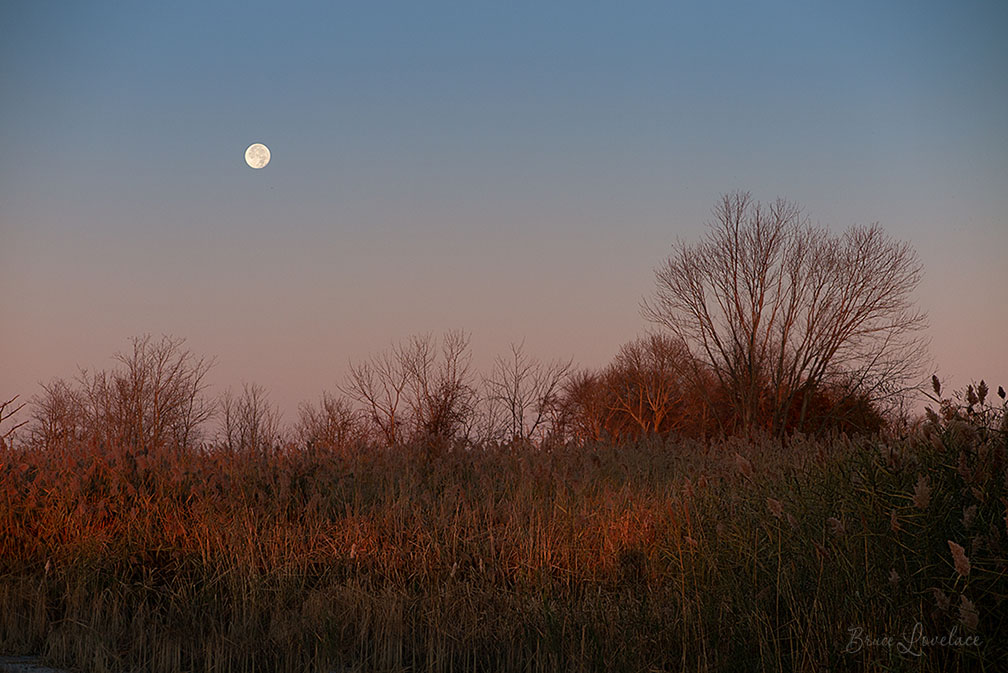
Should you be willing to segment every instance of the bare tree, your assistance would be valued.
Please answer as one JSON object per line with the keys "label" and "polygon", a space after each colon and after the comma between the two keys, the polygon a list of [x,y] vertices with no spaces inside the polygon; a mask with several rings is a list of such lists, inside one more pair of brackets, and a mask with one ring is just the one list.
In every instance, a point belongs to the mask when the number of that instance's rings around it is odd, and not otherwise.
{"label": "bare tree", "polygon": [[506,414],[502,404],[490,398],[481,388],[474,397],[472,411],[462,432],[469,443],[476,446],[485,446],[501,442],[505,439],[503,428]]}
{"label": "bare tree", "polygon": [[926,317],[913,306],[912,295],[921,277],[921,266],[911,246],[887,237],[877,225],[851,228],[838,237],[811,225],[798,206],[780,199],[768,206],[753,201],[747,192],[725,195],[714,211],[707,235],[696,245],[678,241],[670,257],[656,270],[656,292],[652,299],[643,301],[644,316],[668,329],[694,354],[694,376],[699,380],[705,367],[728,395],[735,419],[743,431],[762,429],[778,434],[785,431],[789,417],[804,425],[812,397],[825,385],[846,391],[842,399],[862,395],[879,402],[900,396],[916,381],[925,346],[920,336]]}
{"label": "bare tree", "polygon": [[650,434],[667,434],[682,426],[686,420],[685,401],[688,386],[686,382],[690,355],[680,341],[663,334],[651,334],[626,344],[621,348],[614,361],[604,372],[603,381],[608,390],[607,400],[610,406],[610,416],[620,419],[630,432],[626,433],[635,438]]}
{"label": "bare tree", "polygon": [[7,401],[0,402],[0,449],[6,446],[11,440],[16,430],[27,423],[27,421],[15,424],[5,430],[2,428],[2,424],[13,416],[25,406],[25,403],[15,405],[19,396],[15,396]]}
{"label": "bare tree", "polygon": [[582,371],[569,376],[562,389],[562,424],[565,437],[578,441],[606,441],[611,442],[634,441],[648,435],[667,435],[672,433],[701,437],[706,423],[706,407],[693,389],[690,355],[682,343],[669,335],[654,333],[636,339],[622,346],[611,364],[599,371]]}
{"label": "bare tree", "polygon": [[462,332],[450,331],[439,341],[428,335],[415,336],[364,362],[350,365],[347,382],[340,387],[341,392],[362,408],[384,443],[390,446],[409,440],[453,439],[464,433],[471,424],[476,392],[470,381],[469,337]]}
{"label": "bare tree", "polygon": [[611,438],[609,434],[611,426],[612,405],[608,387],[604,384],[602,375],[596,372],[585,370],[571,373],[564,383],[561,395],[561,423],[563,435],[578,442],[596,442]]}
{"label": "bare tree", "polygon": [[57,380],[43,386],[43,392],[33,399],[32,436],[46,445],[90,436],[108,445],[118,445],[142,451],[165,445],[190,446],[198,442],[203,424],[212,416],[213,406],[203,396],[206,386],[204,378],[212,363],[184,348],[184,339],[164,336],[156,342],[149,335],[132,339],[132,352],[115,354],[117,367],[109,371],[81,371],[75,381]]}
{"label": "bare tree", "polygon": [[240,396],[233,394],[230,389],[223,394],[220,401],[221,421],[221,443],[227,450],[242,452],[268,452],[279,446],[281,440],[280,433],[280,410],[270,403],[265,388],[257,384],[246,384]]}
{"label": "bare tree", "polygon": [[81,441],[88,435],[90,414],[87,396],[82,389],[75,387],[64,379],[57,379],[42,385],[42,392],[32,398],[32,423],[30,427],[31,442],[37,446],[51,448]]}
{"label": "bare tree", "polygon": [[442,338],[439,345],[430,335],[415,336],[396,350],[397,354],[408,376],[407,401],[411,414],[413,438],[419,440],[448,440],[456,438],[468,425],[473,412],[476,392],[470,381],[470,367],[469,336],[460,331],[448,331]]}
{"label": "bare tree", "polygon": [[558,418],[561,408],[561,392],[572,367],[572,360],[546,363],[524,353],[524,343],[512,344],[510,356],[500,356],[496,359],[492,373],[484,382],[489,401],[503,408],[503,434],[507,441],[520,441],[531,442],[545,437],[548,433],[550,422]]}
{"label": "bare tree", "polygon": [[317,405],[310,402],[301,404],[299,408],[299,417],[294,429],[294,436],[300,446],[334,448],[348,445],[363,438],[363,425],[361,416],[346,399],[323,393]]}
{"label": "bare tree", "polygon": [[347,382],[338,388],[349,398],[362,406],[370,421],[377,430],[384,443],[389,446],[395,445],[401,433],[399,426],[401,418],[404,393],[408,380],[409,374],[403,363],[394,352],[387,351],[358,364],[350,363]]}

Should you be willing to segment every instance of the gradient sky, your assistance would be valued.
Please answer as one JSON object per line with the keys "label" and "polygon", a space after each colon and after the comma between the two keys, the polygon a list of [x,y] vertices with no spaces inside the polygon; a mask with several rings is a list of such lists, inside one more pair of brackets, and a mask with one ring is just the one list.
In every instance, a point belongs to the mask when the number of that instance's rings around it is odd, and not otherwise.
{"label": "gradient sky", "polygon": [[[873,221],[916,246],[927,271],[917,299],[931,319],[932,352],[938,373],[958,386],[979,377],[1008,387],[1008,2],[654,2],[391,3],[25,2],[0,4],[0,397],[37,394],[39,381],[75,376],[78,367],[106,367],[133,335],[169,333],[184,337],[192,351],[214,357],[213,392],[248,381],[263,384],[291,422],[298,403],[335,388],[347,365],[414,333],[470,330],[476,365],[486,366],[514,340],[544,359],[573,357],[581,366],[599,366],[645,328],[638,302],[653,290],[653,272],[677,237],[696,239],[720,193],[744,188],[763,201],[781,196],[801,203],[813,219],[836,230]],[[272,163],[258,172],[244,166],[243,149],[257,140],[271,147]]]}

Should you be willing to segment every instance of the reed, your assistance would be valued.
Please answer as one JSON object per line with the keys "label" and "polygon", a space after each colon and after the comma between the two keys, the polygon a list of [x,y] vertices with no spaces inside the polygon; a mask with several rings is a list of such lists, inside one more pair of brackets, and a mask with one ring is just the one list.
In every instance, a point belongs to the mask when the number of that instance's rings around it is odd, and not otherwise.
{"label": "reed", "polygon": [[[428,446],[308,448],[238,453],[206,447],[196,450],[74,444],[43,449],[4,447],[0,455],[0,649],[9,653],[42,653],[50,662],[96,673],[134,671],[392,671],[933,670],[972,670],[1004,660],[1008,586],[1005,438],[996,432],[971,432],[941,420],[902,438],[810,440],[730,439],[711,446],[645,439],[631,446],[433,448]],[[927,635],[975,636],[980,645],[924,647],[922,657],[905,656],[894,646],[850,644],[857,633],[868,639],[908,638],[917,624]]]}

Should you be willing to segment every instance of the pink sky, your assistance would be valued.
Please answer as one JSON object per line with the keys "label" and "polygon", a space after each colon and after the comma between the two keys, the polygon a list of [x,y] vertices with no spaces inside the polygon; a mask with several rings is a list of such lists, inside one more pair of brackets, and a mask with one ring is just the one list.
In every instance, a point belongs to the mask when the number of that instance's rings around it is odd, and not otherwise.
{"label": "pink sky", "polygon": [[[76,375],[78,367],[105,368],[133,335],[167,333],[187,338],[191,350],[217,359],[210,376],[214,393],[249,381],[264,385],[291,422],[299,402],[335,389],[346,366],[413,334],[460,328],[471,332],[475,366],[485,369],[515,341],[542,359],[571,358],[584,367],[599,367],[646,327],[637,306],[653,288],[653,272],[676,237],[695,240],[720,193],[744,188],[763,201],[782,196],[802,204],[813,219],[836,230],[875,221],[919,250],[926,272],[917,299],[930,316],[935,370],[954,387],[984,376],[993,388],[1008,384],[1008,265],[1008,149],[1005,8],[928,2],[906,9],[856,2],[830,6],[786,2],[756,6],[582,10],[580,5],[484,7],[446,13],[405,4],[395,12],[333,6],[297,16],[278,6],[217,14],[195,7],[83,4],[58,15],[29,5],[0,9],[9,37],[0,47],[0,274],[0,397],[35,395],[39,382]],[[257,140],[270,146],[273,161],[259,172],[244,166],[243,149]],[[270,42],[250,51],[246,36],[267,24]]]}

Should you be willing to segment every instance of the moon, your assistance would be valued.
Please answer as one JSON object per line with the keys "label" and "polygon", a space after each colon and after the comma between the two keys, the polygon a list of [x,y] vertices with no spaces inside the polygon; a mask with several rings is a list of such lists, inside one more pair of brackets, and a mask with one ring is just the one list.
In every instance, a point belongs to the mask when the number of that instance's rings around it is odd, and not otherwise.
{"label": "moon", "polygon": [[244,157],[248,166],[254,169],[260,169],[264,167],[269,163],[271,156],[269,148],[260,143],[254,143],[246,149]]}

